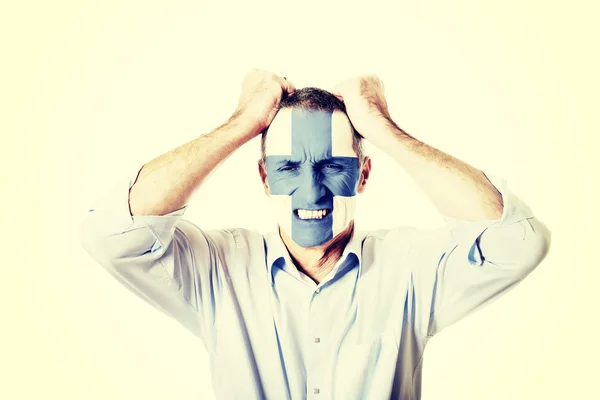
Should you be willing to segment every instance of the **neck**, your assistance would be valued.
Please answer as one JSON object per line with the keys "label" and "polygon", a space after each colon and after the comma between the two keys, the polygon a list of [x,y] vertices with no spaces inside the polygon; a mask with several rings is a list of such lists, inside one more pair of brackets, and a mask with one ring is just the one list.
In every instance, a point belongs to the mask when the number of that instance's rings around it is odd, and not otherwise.
{"label": "neck", "polygon": [[280,235],[293,261],[297,268],[306,274],[318,284],[333,268],[342,255],[344,249],[350,240],[354,230],[354,223],[353,220],[345,230],[329,241],[319,246],[304,248],[295,243],[289,236],[280,230]]}

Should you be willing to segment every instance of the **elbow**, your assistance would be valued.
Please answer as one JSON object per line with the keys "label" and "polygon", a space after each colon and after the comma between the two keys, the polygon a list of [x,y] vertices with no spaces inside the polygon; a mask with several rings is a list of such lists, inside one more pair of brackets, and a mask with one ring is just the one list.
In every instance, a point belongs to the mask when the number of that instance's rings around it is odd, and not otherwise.
{"label": "elbow", "polygon": [[544,224],[535,218],[529,218],[516,223],[501,227],[488,230],[484,233],[484,240],[478,243],[482,246],[480,249],[483,260],[489,263],[523,278],[533,271],[545,258],[549,252],[551,241],[551,232]]}
{"label": "elbow", "polygon": [[106,222],[102,216],[90,211],[83,221],[80,226],[80,244],[85,251],[96,262],[104,267],[113,266],[119,262],[119,259],[123,257],[123,246],[115,246],[119,241],[119,236],[107,229]]}
{"label": "elbow", "polygon": [[102,235],[100,235],[92,214],[92,210],[91,209],[87,216],[85,217],[80,226],[79,233],[80,244],[82,247],[95,261],[100,262],[106,258],[103,256],[104,242]]}
{"label": "elbow", "polygon": [[533,271],[546,257],[550,249],[551,241],[551,233],[547,226],[537,219],[535,218],[530,218],[525,222],[529,225],[528,227],[526,236],[524,240],[525,247],[521,253],[520,262],[519,262],[525,275],[526,275]]}
{"label": "elbow", "polygon": [[80,242],[83,248],[95,261],[104,266],[111,268],[155,261],[163,256],[168,248],[172,238],[170,230],[152,230],[144,220],[137,225],[121,226],[113,221],[107,221],[105,216],[91,212],[84,220],[80,229]]}

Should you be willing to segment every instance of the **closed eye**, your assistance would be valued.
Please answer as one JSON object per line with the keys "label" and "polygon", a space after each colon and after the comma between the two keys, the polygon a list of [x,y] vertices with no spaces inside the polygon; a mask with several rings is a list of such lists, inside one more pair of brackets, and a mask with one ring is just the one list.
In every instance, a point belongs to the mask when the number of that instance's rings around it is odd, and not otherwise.
{"label": "closed eye", "polygon": [[288,166],[284,166],[286,167],[282,167],[277,170],[282,171],[284,172],[287,171],[293,171],[298,169],[298,167]]}

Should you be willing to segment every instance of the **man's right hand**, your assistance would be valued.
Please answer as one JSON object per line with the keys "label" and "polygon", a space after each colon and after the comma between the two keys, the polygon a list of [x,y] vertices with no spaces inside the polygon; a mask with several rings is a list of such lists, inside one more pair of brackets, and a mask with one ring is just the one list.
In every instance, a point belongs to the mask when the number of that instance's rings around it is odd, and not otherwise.
{"label": "man's right hand", "polygon": [[201,184],[211,171],[239,147],[260,133],[269,126],[276,114],[283,95],[292,93],[296,90],[292,83],[270,72],[253,69],[244,77],[238,107],[230,120],[218,128],[170,151],[145,164],[139,173],[137,180],[131,188],[129,202],[131,215],[164,215],[185,206],[194,190]]}
{"label": "man's right hand", "polygon": [[296,90],[293,84],[285,78],[279,76],[271,72],[257,69],[252,69],[246,75],[242,83],[242,91],[240,95],[237,108],[234,114],[251,123],[254,127],[253,131],[257,135],[268,127],[277,113],[280,102],[284,96],[291,94]]}

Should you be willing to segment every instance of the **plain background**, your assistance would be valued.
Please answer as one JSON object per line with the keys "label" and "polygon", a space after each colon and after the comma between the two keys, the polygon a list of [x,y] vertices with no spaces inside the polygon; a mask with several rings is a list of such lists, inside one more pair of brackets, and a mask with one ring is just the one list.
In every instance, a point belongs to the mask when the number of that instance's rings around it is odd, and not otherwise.
{"label": "plain background", "polygon": [[[2,239],[0,397],[4,399],[211,399],[210,376],[205,349],[192,335],[122,287],[88,257],[79,244],[79,224],[95,199],[115,182],[149,160],[222,124],[234,110],[243,76],[252,67],[271,70],[302,86],[330,89],[339,81],[363,73],[377,73],[383,80],[394,121],[414,136],[471,164],[502,177],[552,231],[552,247],[546,260],[520,285],[502,299],[437,335],[425,351],[423,400],[600,398],[596,383],[600,353],[598,343],[598,266],[592,261],[598,217],[597,110],[599,66],[595,2],[497,1],[327,1],[169,1],[113,0],[93,1],[8,2],[0,7],[0,91],[2,186]],[[264,230],[271,226],[270,209],[257,175],[258,140],[253,140],[228,159],[196,194],[185,216],[204,228],[235,226]],[[394,162],[376,148],[367,147],[373,159],[372,179],[358,204],[357,223],[366,228],[408,225],[435,227],[443,222],[431,204]]]}

